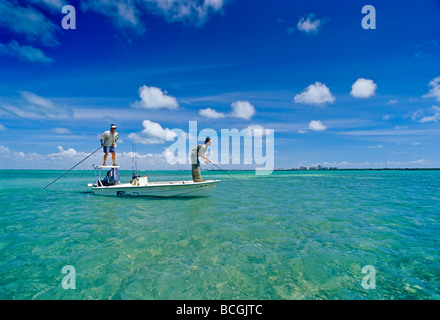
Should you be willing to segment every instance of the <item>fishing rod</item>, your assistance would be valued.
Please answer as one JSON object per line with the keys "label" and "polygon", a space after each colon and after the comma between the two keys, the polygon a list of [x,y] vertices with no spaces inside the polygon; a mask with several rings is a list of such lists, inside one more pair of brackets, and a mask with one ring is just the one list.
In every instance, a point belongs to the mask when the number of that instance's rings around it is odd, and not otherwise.
{"label": "fishing rod", "polygon": [[[101,146],[98,148],[82,160],[76,164],[71,168],[58,177],[50,183],[43,188],[43,190],[44,190],[61,178],[76,167],[90,157],[100,149],[102,148]],[[123,131],[122,131],[118,134],[111,140],[112,144],[114,143],[114,142],[119,136]]]}
{"label": "fishing rod", "polygon": [[240,184],[243,185],[241,182],[236,179],[230,174],[225,170],[221,168],[217,165],[211,162],[209,162],[219,169],[228,175],[234,180]]}

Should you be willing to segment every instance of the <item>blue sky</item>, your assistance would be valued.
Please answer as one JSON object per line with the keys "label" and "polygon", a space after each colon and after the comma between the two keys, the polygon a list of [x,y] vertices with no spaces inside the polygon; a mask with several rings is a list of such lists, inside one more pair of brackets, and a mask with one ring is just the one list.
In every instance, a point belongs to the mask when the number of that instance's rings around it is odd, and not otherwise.
{"label": "blue sky", "polygon": [[[135,136],[141,169],[177,169],[164,161],[164,152],[171,143],[163,138],[169,128],[188,131],[188,121],[198,121],[198,128],[227,129],[261,126],[275,131],[275,168],[290,168],[320,164],[342,168],[440,167],[439,129],[440,113],[440,2],[436,0],[410,1],[302,1],[176,0],[165,2],[150,0],[65,1],[61,0],[0,1],[0,168],[62,169],[70,167],[99,146],[99,135],[115,122],[124,132],[118,145],[120,164],[130,168],[131,137]],[[68,3],[76,8],[76,30],[64,30],[60,24],[64,16],[60,9]],[[364,15],[360,12],[366,4],[376,8],[376,30],[363,30],[361,23]],[[101,162],[102,153],[98,152],[90,162]]]}

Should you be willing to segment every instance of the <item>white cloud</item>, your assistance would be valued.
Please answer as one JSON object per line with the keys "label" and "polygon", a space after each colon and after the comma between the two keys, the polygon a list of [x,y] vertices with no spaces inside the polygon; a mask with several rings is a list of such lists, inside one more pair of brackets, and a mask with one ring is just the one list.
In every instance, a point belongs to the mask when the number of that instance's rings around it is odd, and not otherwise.
{"label": "white cloud", "polygon": [[142,15],[152,14],[164,17],[168,22],[179,21],[187,22],[194,25],[202,25],[207,21],[210,14],[223,11],[224,0],[89,0],[81,2],[83,10],[92,10],[96,12],[110,17],[118,27],[127,28],[139,32],[145,31],[142,21]]}
{"label": "white cloud", "polygon": [[136,6],[136,2],[132,0],[90,0],[88,1],[82,1],[81,4],[82,9],[86,11],[90,10],[106,16],[110,17],[119,28],[127,28],[135,31],[142,34],[145,30],[143,26],[140,22],[140,18],[139,17],[141,13],[140,9]]}
{"label": "white cloud", "polygon": [[225,0],[206,0],[202,1],[196,0],[170,0],[166,1],[160,0],[144,0],[144,2],[149,3],[150,10],[161,15],[165,16],[168,21],[187,21],[196,25],[202,25],[207,20],[209,13],[221,11]]}
{"label": "white cloud", "polygon": [[141,101],[134,103],[133,106],[137,108],[156,109],[164,108],[167,109],[177,109],[179,105],[178,104],[177,99],[171,96],[167,95],[167,91],[163,91],[159,88],[155,87],[149,87],[144,85],[139,89],[139,93]]}
{"label": "white cloud", "polygon": [[232,109],[231,116],[237,118],[239,118],[247,120],[251,119],[255,113],[255,109],[253,105],[248,101],[237,101],[231,104]]}
{"label": "white cloud", "polygon": [[440,101],[440,77],[436,77],[430,81],[429,85],[431,88],[429,92],[425,95],[422,97],[429,98],[434,98],[438,101]]}
{"label": "white cloud", "polygon": [[202,116],[209,118],[215,119],[227,117],[226,116],[224,113],[215,111],[216,110],[209,108],[205,108],[207,109],[203,109],[199,110],[199,114]]}
{"label": "white cloud", "polygon": [[390,115],[388,114],[386,115],[385,115],[381,118],[384,120],[389,120],[390,119]]}
{"label": "white cloud", "polygon": [[418,109],[420,110],[417,110],[404,116],[404,118],[410,117],[412,121],[418,121],[416,120],[420,118],[423,117],[424,113],[423,109]]}
{"label": "white cloud", "polygon": [[31,6],[21,6],[17,1],[0,1],[0,26],[9,30],[16,34],[23,35],[30,41],[38,42],[48,46],[53,46],[59,43],[56,37],[56,33],[60,28],[46,17],[45,15],[35,8]]}
{"label": "white cloud", "polygon": [[321,121],[317,120],[314,120],[309,123],[309,127],[311,130],[318,131],[323,131],[327,129],[327,128]]}
{"label": "white cloud", "polygon": [[39,96],[34,93],[26,91],[19,92],[22,97],[22,101],[17,104],[2,104],[0,107],[0,113],[2,112],[6,113],[10,116],[17,116],[23,118],[53,118],[68,117],[73,115],[72,111],[68,106],[55,104],[50,100],[46,98]]}
{"label": "white cloud", "polygon": [[440,119],[440,107],[435,106],[431,106],[433,107],[429,110],[433,113],[432,114],[428,116],[424,116],[424,117],[418,120],[418,122],[423,123],[435,122],[436,124]]}
{"label": "white cloud", "polygon": [[370,146],[367,148],[374,149],[381,149],[384,147],[380,144],[377,145],[371,146]]}
{"label": "white cloud", "polygon": [[60,151],[57,153],[53,153],[48,155],[48,157],[54,159],[52,158],[69,157],[82,156],[86,156],[86,153],[82,152],[78,152],[74,149],[73,148],[69,148],[66,150],[61,146],[57,146],[57,149]]}
{"label": "white cloud", "polygon": [[71,130],[70,130],[66,128],[57,127],[53,129],[52,128],[51,132],[59,134],[68,134],[72,133]]}
{"label": "white cloud", "polygon": [[352,89],[350,93],[353,97],[358,98],[368,98],[374,95],[376,91],[377,87],[377,83],[376,85],[372,80],[361,78],[360,78],[352,85]]}
{"label": "white cloud", "polygon": [[67,116],[72,114],[71,110],[65,106],[56,105],[50,100],[46,98],[37,95],[31,92],[25,91],[20,92],[22,96],[27,102],[22,111],[32,114],[33,113],[37,115],[42,115],[50,117]]}
{"label": "white cloud", "polygon": [[416,121],[420,123],[428,123],[433,122],[437,123],[440,119],[440,107],[433,105],[428,111],[422,110],[424,109],[419,109],[404,116],[404,118],[409,118],[413,121]]}
{"label": "white cloud", "polygon": [[316,15],[312,13],[305,17],[301,17],[297,24],[297,29],[302,32],[309,34],[314,34],[318,32],[321,26],[325,23],[326,19],[322,20],[318,19],[315,19]]}
{"label": "white cloud", "polygon": [[249,125],[245,130],[247,135],[250,136],[257,136],[255,135],[261,136],[259,135],[264,136],[266,135],[266,130],[263,126],[256,124],[252,124],[254,125]]}
{"label": "white cloud", "polygon": [[11,150],[9,147],[1,146],[0,147],[0,156],[5,158],[8,159],[13,159],[24,158],[25,156],[26,155],[22,152],[19,152]]}
{"label": "white cloud", "polygon": [[0,54],[8,55],[10,56],[17,57],[19,60],[32,62],[51,63],[52,59],[46,56],[46,54],[41,50],[31,46],[25,45],[21,46],[17,41],[13,40],[6,44],[0,43]]}
{"label": "white cloud", "polygon": [[[58,152],[46,154],[30,153],[26,153],[19,151],[12,150],[8,147],[0,145],[0,168],[5,169],[20,169],[24,168],[53,169],[61,169],[66,170],[86,157],[89,153],[78,151],[72,148],[65,149],[61,146],[57,147]],[[139,170],[148,169],[175,169],[176,167],[167,163],[166,158],[167,148],[161,153],[154,154],[150,153],[143,154],[141,153],[136,153]],[[117,162],[121,168],[131,169],[133,152],[117,152]],[[102,163],[102,154],[96,153],[76,169],[91,169],[91,163]],[[90,177],[93,181],[93,173],[91,170]]]}
{"label": "white cloud", "polygon": [[128,136],[129,140],[134,138],[137,143],[146,144],[161,144],[165,143],[167,139],[174,139],[177,135],[175,132],[167,128],[164,129],[160,124],[148,120],[144,120],[142,124],[145,129],[138,133],[133,133]]}
{"label": "white cloud", "polygon": [[302,93],[298,94],[293,98],[296,103],[308,104],[313,105],[322,105],[326,103],[333,103],[335,100],[335,98],[330,91],[328,87],[320,82],[316,82],[308,86]]}
{"label": "white cloud", "polygon": [[217,111],[211,108],[201,109],[199,112],[200,115],[209,118],[215,118],[215,119],[227,117],[231,117],[249,120],[253,117],[256,111],[254,106],[248,101],[236,101],[231,104],[232,109],[231,113],[227,114],[221,112],[217,112]]}
{"label": "white cloud", "polygon": [[9,129],[6,127],[2,124],[0,124],[0,131],[6,131]]}

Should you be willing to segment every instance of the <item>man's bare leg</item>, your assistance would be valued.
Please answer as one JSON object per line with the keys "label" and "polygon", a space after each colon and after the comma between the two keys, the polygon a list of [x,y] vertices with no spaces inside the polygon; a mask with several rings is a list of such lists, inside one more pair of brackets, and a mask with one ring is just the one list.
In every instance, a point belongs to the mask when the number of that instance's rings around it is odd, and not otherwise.
{"label": "man's bare leg", "polygon": [[112,154],[113,165],[116,166],[117,165],[115,161],[116,159],[116,155],[117,154],[113,153]]}
{"label": "man's bare leg", "polygon": [[106,166],[106,161],[108,157],[108,153],[105,153],[104,158],[103,166]]}

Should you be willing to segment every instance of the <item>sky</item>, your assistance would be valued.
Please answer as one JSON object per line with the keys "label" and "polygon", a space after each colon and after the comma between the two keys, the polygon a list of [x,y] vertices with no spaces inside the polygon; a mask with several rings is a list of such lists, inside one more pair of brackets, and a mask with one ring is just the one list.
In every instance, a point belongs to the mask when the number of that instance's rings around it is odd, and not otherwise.
{"label": "sky", "polygon": [[[174,128],[189,133],[189,121],[197,121],[197,130],[212,129],[220,135],[222,129],[248,130],[261,128],[274,130],[274,168],[292,168],[321,165],[342,168],[440,168],[440,0],[407,1],[373,0],[328,1],[246,0],[78,0],[0,0],[0,169],[68,169],[100,146],[99,137],[114,122],[122,133],[117,148],[117,163],[131,170],[133,145],[135,140],[138,165],[141,170],[181,169],[189,166],[168,163],[166,155],[173,142],[165,139]],[[102,162],[102,151],[98,151],[78,168],[90,169],[92,163]],[[374,6],[376,28],[364,29],[362,21],[372,27],[372,11],[361,12],[365,5]],[[250,169],[256,166],[230,163],[221,167]],[[199,141],[189,140],[188,149],[203,141],[205,136],[199,135]],[[70,4],[75,10],[75,20],[71,10],[62,14],[62,8]],[[63,29],[63,21],[69,25],[75,29]]]}

